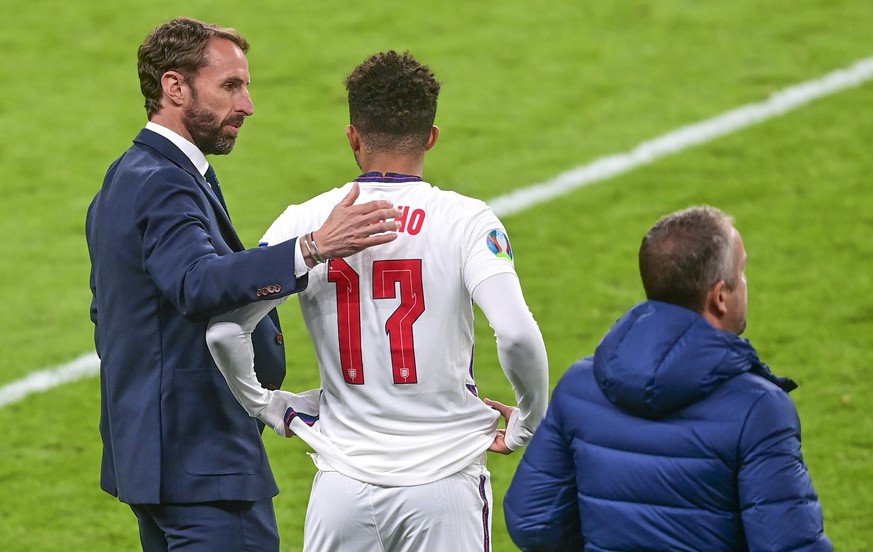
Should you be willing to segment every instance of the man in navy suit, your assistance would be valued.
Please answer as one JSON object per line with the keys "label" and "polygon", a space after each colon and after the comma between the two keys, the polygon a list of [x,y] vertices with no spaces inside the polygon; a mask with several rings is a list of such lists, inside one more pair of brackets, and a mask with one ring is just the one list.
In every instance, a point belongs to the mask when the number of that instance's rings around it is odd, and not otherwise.
{"label": "man in navy suit", "polygon": [[[388,202],[376,201],[356,206],[357,188],[343,199],[320,228],[314,229],[304,247],[295,239],[275,246],[246,250],[232,227],[218,183],[205,155],[230,153],[244,120],[254,112],[249,90],[248,43],[237,31],[189,19],[175,19],[155,28],[138,49],[138,70],[149,122],[131,146],[110,168],[87,213],[86,232],[92,267],[90,281],[96,350],[101,359],[101,433],[104,449],[100,487],[130,505],[138,520],[143,550],[278,551],[279,541],[272,501],[278,490],[261,441],[262,426],[238,405],[213,361],[204,338],[209,317],[248,303],[298,292],[307,286],[307,272],[319,259],[341,257],[395,239],[396,222],[379,222],[401,215]],[[277,389],[286,375],[283,340],[275,310],[259,324],[253,336],[258,381],[267,389]]]}

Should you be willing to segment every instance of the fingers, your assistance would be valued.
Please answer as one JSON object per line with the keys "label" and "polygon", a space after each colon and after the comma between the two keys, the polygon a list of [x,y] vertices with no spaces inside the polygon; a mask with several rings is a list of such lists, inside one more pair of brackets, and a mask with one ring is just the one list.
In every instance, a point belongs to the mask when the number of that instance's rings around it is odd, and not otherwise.
{"label": "fingers", "polygon": [[383,233],[385,234],[380,234],[361,239],[357,241],[358,247],[361,249],[365,249],[374,246],[388,243],[396,239],[398,235],[395,233]]}
{"label": "fingers", "polygon": [[401,216],[402,212],[394,207],[390,201],[386,200],[374,200],[354,206],[354,202],[359,197],[360,193],[359,183],[355,182],[347,195],[334,207],[333,212],[340,210],[345,210],[343,217],[357,216],[361,216],[363,222],[367,223],[371,223],[383,220],[396,218]]}
{"label": "fingers", "polygon": [[505,455],[510,455],[513,451],[505,444],[505,430],[498,430],[494,440],[487,450],[493,452]]}
{"label": "fingers", "polygon": [[[382,222],[382,223],[362,225],[356,231],[353,226],[348,232],[338,232],[339,237],[322,239],[320,234],[317,238],[322,255],[328,259],[345,257],[359,252],[370,247],[391,242],[397,238],[395,231],[398,223],[392,222]],[[323,232],[328,236],[332,236],[322,228],[316,232]]]}
{"label": "fingers", "polygon": [[391,202],[384,200],[376,200],[357,205],[350,204],[359,193],[358,184],[354,183],[352,191],[335,206],[321,227],[313,233],[313,238],[324,257],[329,259],[345,257],[372,246],[387,243],[396,239],[395,232],[399,229],[400,221],[394,220],[402,215],[401,211],[394,208]]}
{"label": "fingers", "polygon": [[502,417],[508,420],[512,412],[515,408],[487,398],[483,402],[487,405],[500,413]]}
{"label": "fingers", "polygon": [[358,197],[360,193],[360,187],[358,183],[354,182],[348,194],[340,201],[338,205],[347,206],[352,206]]}
{"label": "fingers", "polygon": [[[506,429],[498,429],[494,441],[488,450],[494,452],[506,455],[514,452],[506,445],[505,438]],[[512,413],[518,408],[499,403],[500,402],[485,398],[483,401],[486,405],[499,412],[508,425]]]}
{"label": "fingers", "polygon": [[402,216],[402,212],[394,207],[389,201],[381,200],[376,200],[353,206],[348,208],[345,217],[356,216],[360,216],[362,222],[367,223],[373,223],[390,219],[394,219]]}
{"label": "fingers", "polygon": [[366,227],[365,226],[365,231],[368,232],[368,235],[379,234],[386,232],[394,232],[398,229],[399,223],[398,221],[382,221],[380,222],[372,223]]}

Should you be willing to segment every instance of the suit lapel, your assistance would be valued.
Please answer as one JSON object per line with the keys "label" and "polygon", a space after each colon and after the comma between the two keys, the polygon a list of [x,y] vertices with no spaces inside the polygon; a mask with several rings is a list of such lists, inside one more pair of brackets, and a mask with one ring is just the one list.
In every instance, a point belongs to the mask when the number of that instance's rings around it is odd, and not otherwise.
{"label": "suit lapel", "polygon": [[230,220],[228,215],[206,181],[186,155],[170,141],[158,134],[147,129],[142,129],[133,142],[138,143],[154,149],[166,157],[170,161],[191,175],[194,179],[212,206],[223,237],[230,247],[236,252],[245,249]]}

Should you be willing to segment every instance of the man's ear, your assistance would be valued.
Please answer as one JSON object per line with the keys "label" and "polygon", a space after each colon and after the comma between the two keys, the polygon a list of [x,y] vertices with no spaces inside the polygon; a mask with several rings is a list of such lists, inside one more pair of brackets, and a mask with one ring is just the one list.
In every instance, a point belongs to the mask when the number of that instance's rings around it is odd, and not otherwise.
{"label": "man's ear", "polygon": [[187,92],[185,78],[179,73],[175,71],[166,71],[161,78],[161,83],[164,97],[172,104],[178,106],[183,105]]}
{"label": "man's ear", "polygon": [[424,150],[428,151],[433,148],[439,136],[439,128],[434,125],[430,131],[430,135],[427,142],[426,142]]}
{"label": "man's ear", "polygon": [[360,151],[361,145],[361,139],[359,131],[351,124],[346,127],[346,135],[352,150],[356,155]]}
{"label": "man's ear", "polygon": [[711,287],[707,295],[706,302],[707,302],[706,307],[712,314],[718,318],[721,318],[726,315],[728,310],[727,303],[727,293],[728,291],[725,280],[720,280]]}

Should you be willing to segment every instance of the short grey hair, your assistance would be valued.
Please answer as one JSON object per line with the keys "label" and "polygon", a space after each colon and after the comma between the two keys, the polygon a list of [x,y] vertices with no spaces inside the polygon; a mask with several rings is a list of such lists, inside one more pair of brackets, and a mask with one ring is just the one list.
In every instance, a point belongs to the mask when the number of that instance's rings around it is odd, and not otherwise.
{"label": "short grey hair", "polygon": [[738,284],[737,261],[733,240],[734,219],[717,208],[704,205],[690,208],[673,213],[660,219],[643,238],[639,253],[639,269],[647,298],[682,306],[698,312],[703,312],[706,295],[712,286],[723,279],[728,290],[733,290]]}

